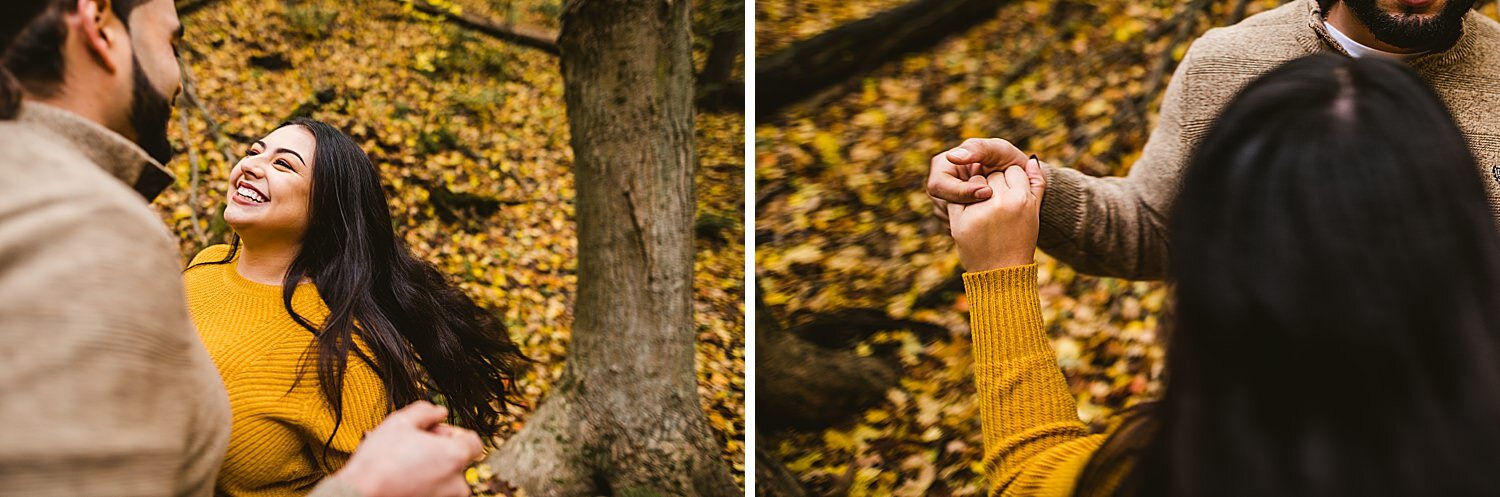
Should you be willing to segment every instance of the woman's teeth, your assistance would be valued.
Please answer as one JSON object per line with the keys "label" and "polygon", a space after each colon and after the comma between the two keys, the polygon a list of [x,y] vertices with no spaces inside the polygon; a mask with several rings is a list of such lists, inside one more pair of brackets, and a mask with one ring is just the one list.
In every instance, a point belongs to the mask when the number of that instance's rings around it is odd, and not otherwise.
{"label": "woman's teeth", "polygon": [[250,188],[241,186],[237,190],[238,195],[256,203],[264,203],[268,200],[259,193]]}

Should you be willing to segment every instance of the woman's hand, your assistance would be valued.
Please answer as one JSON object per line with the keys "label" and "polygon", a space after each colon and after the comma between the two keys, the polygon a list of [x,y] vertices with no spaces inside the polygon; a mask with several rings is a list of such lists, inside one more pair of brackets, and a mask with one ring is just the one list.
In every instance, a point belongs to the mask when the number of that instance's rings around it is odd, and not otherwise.
{"label": "woman's hand", "polygon": [[1046,183],[1038,160],[1033,155],[1024,166],[1010,166],[1002,172],[995,172],[985,176],[971,176],[968,182],[986,184],[994,191],[991,198],[971,204],[950,203],[947,207],[952,235],[955,239],[960,259],[966,271],[975,272],[1033,263],[1039,227],[1039,211]]}

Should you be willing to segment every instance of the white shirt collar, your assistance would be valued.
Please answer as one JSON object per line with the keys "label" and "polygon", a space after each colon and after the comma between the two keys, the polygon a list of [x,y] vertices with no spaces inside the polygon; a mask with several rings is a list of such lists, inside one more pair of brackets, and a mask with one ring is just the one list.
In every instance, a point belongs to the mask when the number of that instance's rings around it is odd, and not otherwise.
{"label": "white shirt collar", "polygon": [[1324,24],[1329,33],[1348,53],[1354,57],[1376,56],[1404,60],[1425,54],[1427,52],[1407,53],[1397,53],[1384,51],[1369,47],[1359,43],[1346,35],[1340,31],[1330,23],[1325,20]]}

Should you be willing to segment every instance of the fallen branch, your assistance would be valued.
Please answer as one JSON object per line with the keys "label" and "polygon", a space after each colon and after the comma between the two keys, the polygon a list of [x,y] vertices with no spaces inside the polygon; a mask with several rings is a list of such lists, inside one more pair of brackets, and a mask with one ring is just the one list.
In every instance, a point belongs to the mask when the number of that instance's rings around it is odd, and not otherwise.
{"label": "fallen branch", "polygon": [[179,16],[186,16],[209,5],[217,2],[219,0],[179,0],[174,3]]}
{"label": "fallen branch", "polygon": [[501,40],[541,50],[553,55],[560,55],[557,43],[558,33],[555,31],[532,27],[496,23],[480,17],[467,14],[455,13],[421,0],[412,0],[411,5],[419,11],[441,17],[460,26],[475,30]]}
{"label": "fallen branch", "polygon": [[761,434],[769,434],[786,429],[820,429],[846,421],[866,409],[884,401],[886,391],[896,386],[902,372],[896,362],[861,356],[851,350],[820,347],[781,327],[758,293],[755,304],[757,352],[756,365],[758,372],[755,394],[760,401],[756,408]]}
{"label": "fallen branch", "polygon": [[[548,29],[499,23],[478,16],[455,13],[421,0],[411,0],[411,5],[417,10],[427,14],[437,16],[462,27],[474,30],[497,39],[537,49],[552,55],[560,55],[556,41],[559,33]],[[726,59],[723,54],[710,55],[710,63],[703,74],[697,75],[698,80],[696,104],[704,110],[713,112],[718,111],[744,112],[744,81],[740,79],[728,79],[733,69],[723,65],[738,60],[733,56],[727,56],[728,62],[715,59]],[[715,50],[735,50],[734,46],[725,44],[721,39],[714,44]],[[738,33],[741,40],[743,32],[742,28]],[[742,42],[738,49],[743,52]]]}
{"label": "fallen branch", "polygon": [[739,16],[743,11],[745,2],[723,2],[717,16],[723,20],[715,25],[706,37],[710,44],[703,69],[695,76],[696,104],[700,109],[716,111],[729,111],[744,112],[744,79],[735,77],[738,68],[743,68],[745,49],[744,25]]}
{"label": "fallen branch", "polygon": [[922,321],[895,318],[880,309],[855,308],[793,317],[802,324],[787,327],[786,331],[813,345],[831,349],[849,349],[878,332],[904,330],[910,331],[923,343],[951,338],[951,332],[945,327]]}
{"label": "fallen branch", "polygon": [[[779,461],[771,455],[772,450],[764,449],[755,450],[756,466],[755,484],[757,497],[807,497],[807,493],[795,476]],[[760,440],[761,447],[774,445]],[[766,440],[763,436],[758,434],[757,437]]]}
{"label": "fallen branch", "polygon": [[914,0],[906,4],[868,18],[843,25],[757,60],[757,112],[762,116],[771,116],[783,108],[845,81],[855,78],[903,55],[928,49],[947,38],[994,17],[1000,6],[1009,2],[998,0]]}

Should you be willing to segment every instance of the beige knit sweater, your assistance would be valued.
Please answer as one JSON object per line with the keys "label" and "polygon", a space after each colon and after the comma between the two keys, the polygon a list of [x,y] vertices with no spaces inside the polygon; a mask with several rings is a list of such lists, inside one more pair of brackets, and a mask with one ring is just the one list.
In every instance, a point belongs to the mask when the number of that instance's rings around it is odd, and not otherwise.
{"label": "beige knit sweater", "polygon": [[[1137,279],[1158,279],[1164,276],[1167,252],[1166,219],[1190,152],[1213,124],[1222,108],[1250,81],[1282,63],[1316,52],[1347,53],[1332,39],[1323,24],[1323,16],[1315,0],[1297,0],[1229,27],[1212,29],[1193,43],[1173,76],[1164,95],[1158,125],[1126,177],[1093,177],[1069,168],[1046,166],[1049,188],[1041,210],[1040,248],[1086,273]],[[1464,20],[1463,33],[1454,46],[1409,60],[1410,65],[1437,90],[1470,142],[1495,214],[1500,217],[1500,110],[1500,22],[1471,11]]]}

